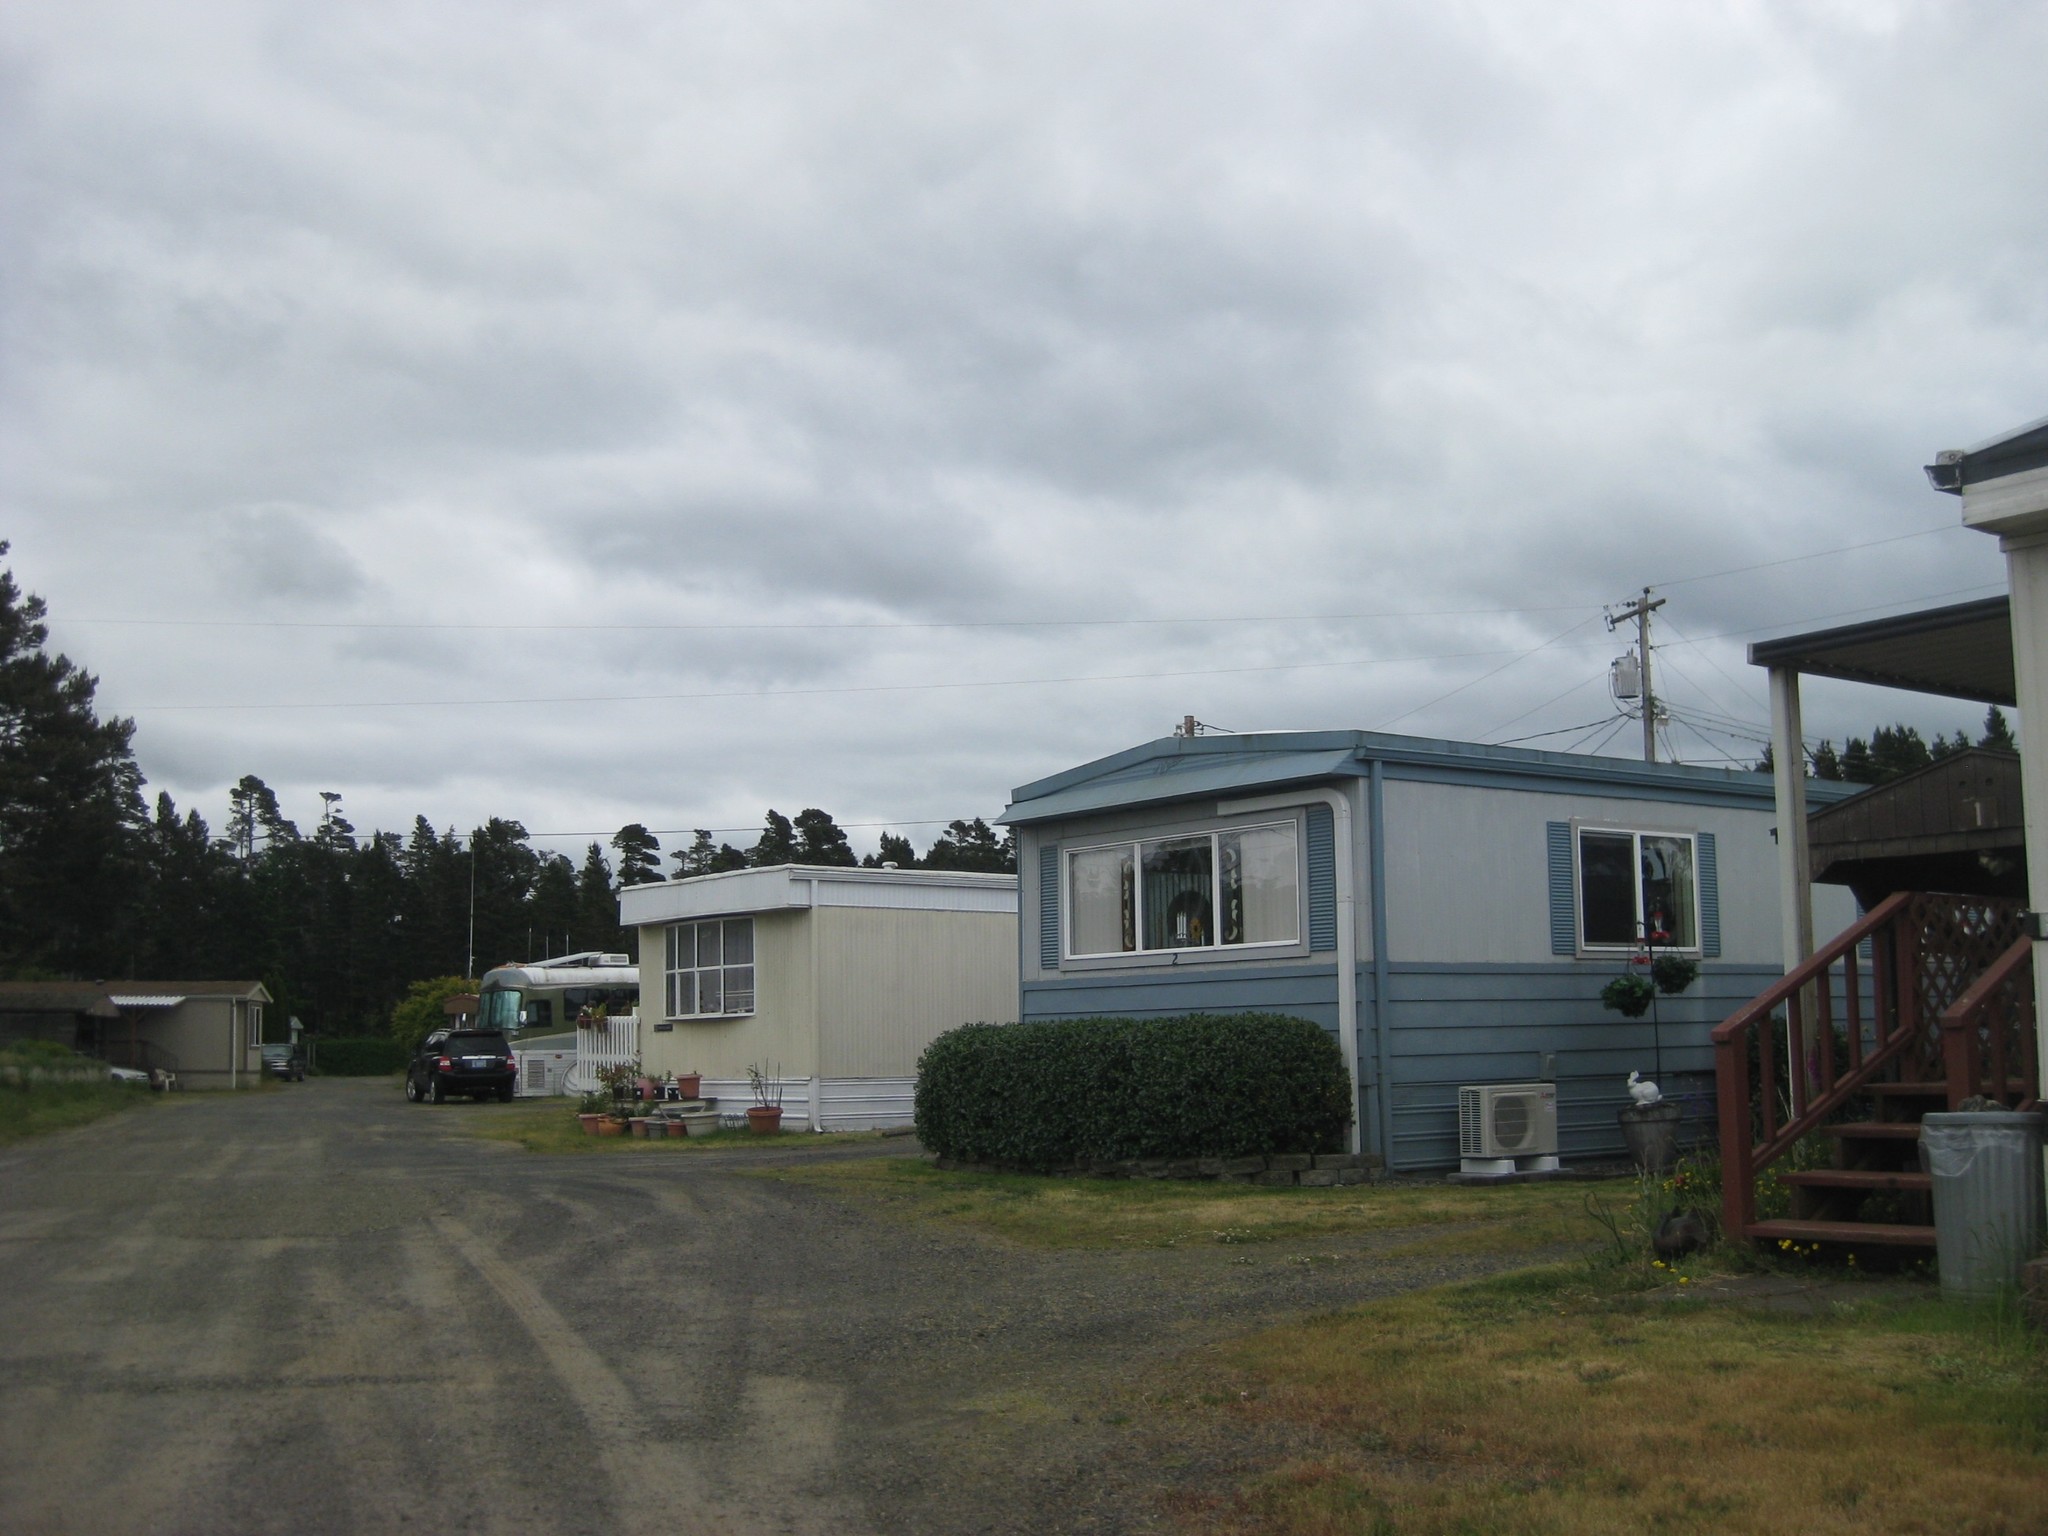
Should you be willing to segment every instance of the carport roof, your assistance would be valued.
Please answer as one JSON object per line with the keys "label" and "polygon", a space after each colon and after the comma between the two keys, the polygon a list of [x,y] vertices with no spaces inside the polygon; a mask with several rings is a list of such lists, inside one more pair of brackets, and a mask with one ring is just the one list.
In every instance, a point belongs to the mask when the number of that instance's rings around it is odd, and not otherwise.
{"label": "carport roof", "polygon": [[1804,675],[1823,676],[2011,707],[2017,702],[2009,597],[2002,596],[1755,643],[1748,649],[1751,664],[1772,668],[1788,667]]}

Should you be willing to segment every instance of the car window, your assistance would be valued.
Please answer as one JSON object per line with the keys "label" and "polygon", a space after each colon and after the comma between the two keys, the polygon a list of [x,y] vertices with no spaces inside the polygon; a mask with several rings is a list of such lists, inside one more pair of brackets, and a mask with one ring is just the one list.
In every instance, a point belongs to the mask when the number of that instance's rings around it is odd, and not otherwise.
{"label": "car window", "polygon": [[449,1036],[446,1050],[451,1054],[477,1055],[482,1054],[503,1054],[509,1050],[505,1037],[500,1032],[459,1032]]}

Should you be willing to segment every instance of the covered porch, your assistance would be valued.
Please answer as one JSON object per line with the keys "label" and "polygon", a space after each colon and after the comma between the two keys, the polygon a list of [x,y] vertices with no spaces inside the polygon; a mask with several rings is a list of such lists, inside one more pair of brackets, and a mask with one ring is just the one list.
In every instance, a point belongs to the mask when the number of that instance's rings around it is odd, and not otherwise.
{"label": "covered porch", "polygon": [[[1917,1165],[1920,1116],[1975,1100],[2022,1108],[2040,1103],[2040,1063],[2048,1054],[2033,984],[2044,924],[2022,893],[2048,889],[2048,419],[1965,450],[1944,451],[1927,471],[1936,489],[1962,498],[1962,523],[2001,538],[2011,594],[1754,644],[1749,660],[1769,670],[1785,978],[1714,1030],[1726,1232],[1732,1238],[1932,1248],[1928,1177]],[[1807,805],[1800,683],[1808,675],[1835,678],[2018,709],[2021,758],[1967,765],[1969,782],[1910,785],[1846,801],[1823,818],[1818,862]],[[1857,887],[1869,910],[1818,952],[1813,944],[1812,887],[1817,871]],[[1830,1149],[1824,1166],[1811,1154],[1818,1138]]]}

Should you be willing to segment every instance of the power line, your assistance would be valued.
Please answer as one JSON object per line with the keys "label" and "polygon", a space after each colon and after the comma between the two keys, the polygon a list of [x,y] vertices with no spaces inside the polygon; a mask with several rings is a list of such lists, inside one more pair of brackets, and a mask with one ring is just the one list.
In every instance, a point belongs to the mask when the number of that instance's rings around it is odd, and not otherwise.
{"label": "power line", "polygon": [[1531,656],[1556,644],[1568,635],[1590,623],[1601,615],[1595,614],[1581,620],[1544,642],[1511,658],[1500,666],[1438,696],[1389,718],[1372,727],[1374,731],[1381,730],[1424,709],[1430,708],[1495,676]]}
{"label": "power line", "polygon": [[1961,523],[1946,523],[1936,526],[1852,545],[1712,572],[1650,583],[1658,588],[1701,582],[1844,554],[1924,537],[1962,527]]}
{"label": "power line", "polygon": [[[268,710],[389,709],[529,706],[533,705],[705,701],[1062,685],[1253,674],[1352,667],[1397,665],[1498,656],[1504,652],[1493,649],[1419,656],[1367,657],[1243,667],[1207,667],[1188,670],[971,681],[886,684],[850,684],[803,688],[740,690],[628,695],[578,695],[489,699],[358,701],[285,701],[139,705],[125,706],[134,713]],[[1501,670],[1534,651],[1517,654]]]}

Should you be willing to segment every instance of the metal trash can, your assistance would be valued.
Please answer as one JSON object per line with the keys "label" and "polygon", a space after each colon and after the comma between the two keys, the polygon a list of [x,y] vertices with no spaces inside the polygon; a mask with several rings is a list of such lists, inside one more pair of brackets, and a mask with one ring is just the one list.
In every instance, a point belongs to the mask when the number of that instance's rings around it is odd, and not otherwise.
{"label": "metal trash can", "polygon": [[1964,1299],[1989,1297],[2017,1289],[2023,1265],[2040,1251],[2043,1232],[2043,1115],[2036,1112],[1980,1111],[1927,1114],[1921,1126],[1921,1157],[1931,1176],[1941,1294]]}

